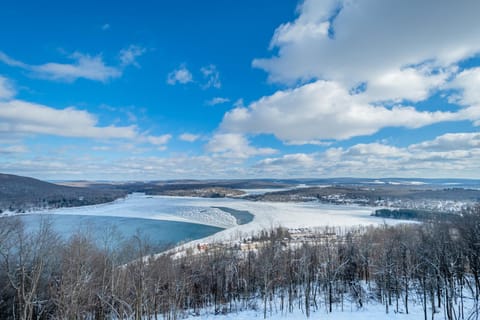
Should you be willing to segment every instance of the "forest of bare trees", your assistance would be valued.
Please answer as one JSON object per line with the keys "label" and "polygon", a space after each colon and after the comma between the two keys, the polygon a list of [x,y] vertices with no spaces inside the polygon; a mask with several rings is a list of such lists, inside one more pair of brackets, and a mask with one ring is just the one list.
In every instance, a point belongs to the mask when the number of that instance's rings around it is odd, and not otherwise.
{"label": "forest of bare trees", "polygon": [[135,237],[121,246],[116,245],[114,237],[105,236],[104,241],[93,240],[88,235],[76,234],[66,241],[53,232],[47,220],[35,233],[27,233],[18,219],[0,219],[0,319],[40,319],[177,319],[207,310],[217,313],[226,313],[255,308],[266,317],[275,314],[285,314],[300,308],[308,318],[314,310],[326,312],[360,309],[371,303],[382,304],[386,313],[409,313],[413,305],[422,307],[425,320],[439,317],[435,314],[440,310],[446,319],[478,319],[480,288],[480,206],[451,220],[429,223],[334,230],[335,236],[314,237],[307,241],[293,241],[288,231],[280,228],[263,232],[256,237],[257,248],[253,250],[240,250],[236,244],[218,246],[200,253],[174,256],[170,254],[147,258],[148,242],[140,237]]}

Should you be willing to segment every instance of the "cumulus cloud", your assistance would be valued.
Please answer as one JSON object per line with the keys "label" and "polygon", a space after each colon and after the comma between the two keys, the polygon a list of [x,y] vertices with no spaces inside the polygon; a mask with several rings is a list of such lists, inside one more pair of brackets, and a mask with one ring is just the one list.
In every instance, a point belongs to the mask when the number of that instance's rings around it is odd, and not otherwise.
{"label": "cumulus cloud", "polygon": [[323,152],[319,152],[308,154],[287,154],[280,157],[263,159],[257,162],[253,168],[257,175],[262,175],[284,177],[293,177],[303,176],[307,177],[322,176],[336,177],[340,176],[363,177],[383,177],[387,176],[406,177],[453,177],[476,178],[480,170],[480,163],[478,159],[480,155],[480,133],[448,133],[434,139],[404,147],[399,147],[377,142],[357,144],[347,148],[337,147],[328,149]]}
{"label": "cumulus cloud", "polygon": [[180,140],[188,142],[193,142],[197,141],[200,137],[199,135],[188,133],[184,133],[179,136],[179,138]]}
{"label": "cumulus cloud", "polygon": [[465,106],[476,105],[480,105],[480,67],[476,67],[470,69],[464,70],[457,75],[448,85],[448,88],[460,90],[461,93],[452,97],[452,102],[456,102],[461,104]]}
{"label": "cumulus cloud", "polygon": [[120,127],[111,125],[109,126],[99,126],[96,117],[86,111],[73,108],[57,109],[43,105],[19,100],[12,100],[4,102],[0,102],[0,132],[14,134],[12,133],[35,134],[44,134],[71,137],[102,138],[121,138],[130,139],[136,136],[136,127],[132,126]]}
{"label": "cumulus cloud", "polygon": [[[0,99],[0,134],[11,136],[34,135],[51,135],[65,137],[102,139],[124,139],[146,143],[157,146],[165,145],[171,137],[170,133],[158,136],[141,133],[135,125],[125,126],[105,125],[100,125],[97,117],[93,114],[85,110],[80,110],[74,107],[59,109],[36,103],[16,99],[10,94],[3,96],[7,99]],[[2,88],[2,83],[0,80],[0,93]]]}
{"label": "cumulus cloud", "polygon": [[275,149],[269,148],[258,148],[251,146],[249,142],[246,137],[240,134],[230,133],[216,133],[210,140],[205,147],[206,151],[220,155],[225,157],[244,158],[261,155],[266,155],[273,154],[277,152]]}
{"label": "cumulus cloud", "polygon": [[184,66],[183,65],[176,69],[174,70],[167,75],[167,83],[170,85],[174,85],[178,83],[181,84],[185,84],[189,83],[193,81],[193,77],[191,72]]}
{"label": "cumulus cloud", "polygon": [[434,74],[430,68],[409,68],[388,71],[368,81],[366,85],[366,91],[360,95],[367,102],[376,102],[387,101],[400,102],[404,100],[415,102],[422,101],[428,98],[433,90],[439,88],[446,83],[447,79],[452,75],[456,68],[451,68],[440,70],[436,70]]}
{"label": "cumulus cloud", "polygon": [[372,173],[378,176],[396,175],[406,177],[410,176],[441,177],[477,177],[480,167],[480,163],[476,160],[480,153],[480,145],[466,141],[472,134],[456,133],[454,134],[445,134],[430,141],[426,141],[402,148],[375,143],[371,144],[356,145],[344,150],[340,148],[326,153],[323,162],[330,163],[332,172],[367,176]]}
{"label": "cumulus cloud", "polygon": [[353,146],[347,149],[343,154],[347,156],[361,157],[365,156],[369,156],[392,157],[398,157],[402,153],[399,148],[375,142],[376,143],[358,144]]}
{"label": "cumulus cloud", "polygon": [[44,105],[18,100],[10,100],[12,101],[0,102],[0,133],[11,135],[51,135],[65,137],[103,139],[121,139],[128,140],[140,143],[147,143],[156,146],[164,146],[171,138],[170,134],[158,135],[147,135],[139,132],[138,128],[134,125],[126,126],[116,126],[114,125],[102,126],[98,124],[98,120],[96,116],[84,110],[79,110],[73,107],[62,109],[56,109]]}
{"label": "cumulus cloud", "polygon": [[[464,1],[460,4],[430,0],[420,2],[411,0],[398,2],[393,4],[380,0],[361,1],[357,0],[306,0],[298,7],[298,17],[293,21],[282,24],[275,30],[269,47],[276,53],[270,58],[253,60],[253,66],[268,71],[269,79],[293,87],[262,98],[246,107],[238,106],[226,113],[220,127],[222,131],[247,134],[272,134],[287,144],[325,143],[326,139],[343,140],[358,136],[371,135],[386,127],[417,128],[439,122],[469,120],[475,125],[480,125],[480,97],[477,89],[480,84],[480,67],[459,71],[458,62],[480,53],[480,21],[474,13],[480,10],[480,2],[472,0]],[[460,104],[459,110],[443,111],[434,105],[421,111],[412,107],[415,103],[429,99],[433,93],[451,89],[458,92],[449,98]]]}
{"label": "cumulus cloud", "polygon": [[359,145],[353,146],[345,150],[341,150],[330,158],[326,157],[326,161],[331,160],[332,165],[337,169],[367,176],[370,171],[379,176],[393,174],[400,176],[419,176],[434,177],[447,176],[466,177],[470,178],[479,176],[480,163],[476,160],[480,155],[479,133],[448,133],[431,140],[425,141],[402,148],[379,144],[366,144],[360,147],[364,152],[355,152]]}
{"label": "cumulus cloud", "polygon": [[374,80],[392,72],[398,72],[406,68],[427,63],[434,68],[448,66],[480,52],[480,35],[477,31],[480,27],[480,22],[476,15],[480,8],[480,2],[473,0],[469,0],[458,3],[429,0],[420,2],[412,0],[390,3],[380,0],[361,1],[333,0],[326,1],[316,0],[305,0],[298,10],[299,14],[295,21],[283,24],[277,28],[271,42],[271,48],[278,48],[278,55],[271,58],[254,60],[253,65],[267,71],[273,81],[287,82],[317,78],[335,80],[350,85],[360,82]]}
{"label": "cumulus cloud", "polygon": [[449,133],[436,137],[434,140],[426,141],[416,144],[410,146],[409,149],[413,151],[416,150],[442,151],[446,152],[454,150],[469,150],[473,148],[480,148],[480,132],[473,132],[471,133]]}
{"label": "cumulus cloud", "polygon": [[221,125],[221,129],[227,132],[262,134],[273,134],[282,141],[295,143],[331,139],[341,140],[362,135],[370,135],[385,127],[394,126],[398,127],[417,128],[437,122],[469,119],[471,115],[465,112],[436,112],[419,111],[412,107],[404,106],[397,106],[390,108],[365,103],[360,95],[352,95],[342,86],[336,82],[319,80],[294,89],[280,90],[270,96],[266,96],[246,107],[238,107],[226,113]]}

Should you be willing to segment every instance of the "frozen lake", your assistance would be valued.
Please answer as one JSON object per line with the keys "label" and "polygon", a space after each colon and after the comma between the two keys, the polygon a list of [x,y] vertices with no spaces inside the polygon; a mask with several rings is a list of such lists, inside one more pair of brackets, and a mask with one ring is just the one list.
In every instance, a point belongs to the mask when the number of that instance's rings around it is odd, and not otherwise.
{"label": "frozen lake", "polygon": [[137,236],[143,240],[146,240],[152,247],[152,252],[157,252],[167,247],[173,246],[181,242],[190,241],[206,237],[223,229],[217,227],[183,222],[121,217],[67,214],[69,215],[30,214],[18,216],[24,223],[28,231],[37,231],[39,226],[43,220],[52,224],[52,228],[65,240],[77,233],[91,236],[100,245],[108,241],[112,241],[119,244],[131,240]]}
{"label": "frozen lake", "polygon": [[[327,205],[316,202],[298,203],[254,202],[240,199],[220,198],[206,198],[155,196],[149,196],[142,194],[132,194],[127,197],[108,204],[70,208],[64,208],[32,213],[37,213],[66,216],[92,216],[97,217],[91,222],[99,221],[103,224],[109,221],[115,221],[119,226],[128,225],[127,229],[131,231],[136,222],[141,221],[136,227],[141,230],[153,230],[154,237],[157,232],[160,238],[171,238],[172,242],[178,242],[189,239],[208,237],[205,241],[211,241],[234,238],[256,232],[262,229],[280,226],[291,228],[333,226],[345,227],[363,225],[396,224],[406,221],[383,219],[370,216],[374,209],[369,207]],[[253,214],[253,220],[242,225],[238,224],[238,220],[231,213],[236,210]],[[171,232],[170,225],[165,223],[169,221],[193,224],[181,232]],[[206,226],[215,227],[215,229],[202,229]],[[200,234],[192,233],[199,230]],[[152,229],[151,225],[157,225]],[[96,220],[101,218],[105,220]]]}

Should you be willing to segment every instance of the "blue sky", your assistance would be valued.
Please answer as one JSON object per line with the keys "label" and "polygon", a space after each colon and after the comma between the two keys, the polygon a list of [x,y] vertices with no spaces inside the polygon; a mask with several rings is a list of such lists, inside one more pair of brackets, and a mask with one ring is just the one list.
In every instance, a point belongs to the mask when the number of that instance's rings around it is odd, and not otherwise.
{"label": "blue sky", "polygon": [[233,1],[181,1],[66,2],[4,1],[0,14],[0,171],[49,179],[96,179],[119,180],[190,178],[385,177],[441,177],[480,178],[480,22],[475,15],[480,9],[478,1],[464,1],[460,4],[438,3],[432,0],[409,1],[393,4],[379,0]]}

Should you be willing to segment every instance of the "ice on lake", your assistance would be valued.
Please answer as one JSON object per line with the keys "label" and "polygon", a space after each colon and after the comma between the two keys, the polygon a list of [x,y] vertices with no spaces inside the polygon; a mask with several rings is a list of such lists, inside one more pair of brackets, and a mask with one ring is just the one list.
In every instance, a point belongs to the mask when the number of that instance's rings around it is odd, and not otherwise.
{"label": "ice on lake", "polygon": [[[395,224],[405,222],[398,220],[383,219],[370,216],[376,208],[368,207],[332,205],[323,204],[316,202],[294,203],[266,202],[257,202],[240,199],[222,198],[204,198],[160,196],[150,196],[143,194],[132,194],[127,197],[114,202],[100,205],[70,208],[62,208],[40,212],[46,214],[95,216],[106,217],[137,218],[192,223],[217,227],[227,229],[213,235],[214,239],[229,238],[235,235],[252,233],[262,229],[280,226],[291,228],[333,226],[345,227],[363,225]],[[247,211],[254,215],[253,221],[243,225],[238,225],[234,216],[220,209],[221,207],[237,210]]]}

